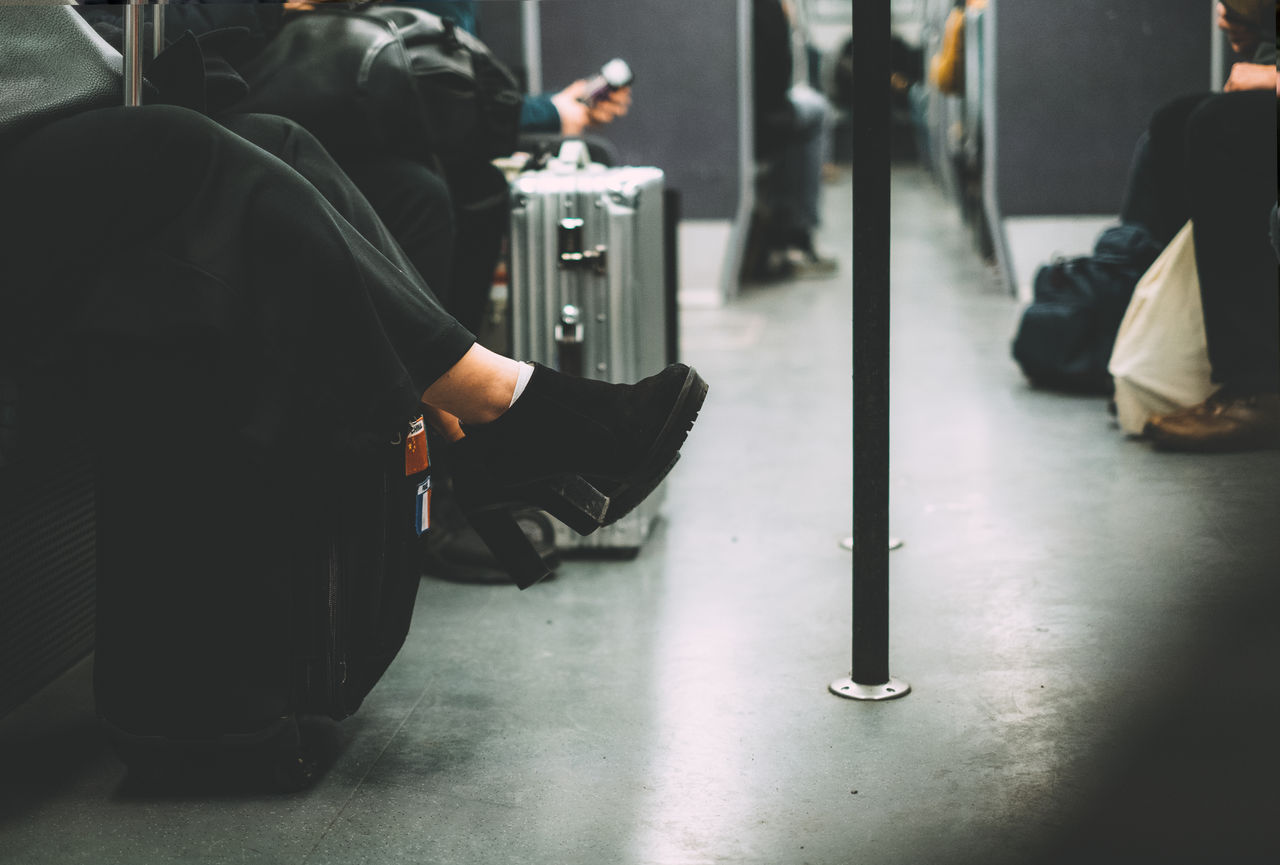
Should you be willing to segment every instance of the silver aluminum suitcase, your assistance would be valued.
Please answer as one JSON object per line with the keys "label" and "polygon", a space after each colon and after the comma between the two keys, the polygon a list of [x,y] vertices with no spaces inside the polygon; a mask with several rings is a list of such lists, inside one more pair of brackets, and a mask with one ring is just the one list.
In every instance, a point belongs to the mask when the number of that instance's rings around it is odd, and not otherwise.
{"label": "silver aluminum suitcase", "polygon": [[[631,383],[664,369],[669,357],[663,181],[663,171],[652,167],[607,168],[590,162],[581,142],[569,141],[545,170],[519,175],[512,183],[509,314],[512,356],[519,360],[536,361],[569,373],[616,383]],[[616,523],[583,538],[556,520],[556,545],[562,550],[607,550],[636,553],[650,533],[665,494],[661,486],[644,503]]]}

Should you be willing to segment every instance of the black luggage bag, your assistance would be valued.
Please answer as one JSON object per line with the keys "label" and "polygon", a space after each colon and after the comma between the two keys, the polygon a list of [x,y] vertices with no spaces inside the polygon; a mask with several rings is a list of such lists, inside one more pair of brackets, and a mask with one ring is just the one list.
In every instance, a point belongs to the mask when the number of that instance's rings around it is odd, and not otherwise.
{"label": "black luggage bag", "polygon": [[[307,786],[316,772],[299,720],[313,715],[341,719],[354,713],[396,655],[407,634],[420,578],[418,497],[425,481],[425,441],[419,419],[410,460],[408,419],[386,417],[337,435],[331,418],[298,418],[297,441],[282,446],[277,434],[238,428],[225,417],[242,397],[216,373],[219,354],[196,338],[170,342],[111,342],[83,347],[90,382],[80,403],[93,437],[82,442],[95,456],[97,587],[94,687],[97,715],[130,771],[149,777],[244,768],[287,790]],[[125,27],[125,103],[137,103],[140,27]]]}
{"label": "black luggage bag", "polygon": [[1101,233],[1091,255],[1055,260],[1037,270],[1033,283],[1033,301],[1024,311],[1011,347],[1012,355],[1032,385],[1069,392],[1108,395],[1113,388],[1107,366],[1119,326],[1137,282],[1163,249],[1140,224],[1119,224]]}
{"label": "black luggage bag", "polygon": [[[247,411],[248,394],[237,384],[262,381],[265,405],[280,409],[293,365],[263,373],[252,351],[223,345],[215,327],[177,315],[162,328],[148,328],[128,314],[86,313],[70,308],[67,328],[11,373],[24,395],[19,430],[57,470],[62,537],[96,537],[94,696],[101,724],[131,769],[214,769],[241,764],[287,788],[302,787],[314,776],[299,722],[309,714],[339,719],[354,713],[399,650],[407,634],[420,576],[414,505],[423,473],[407,474],[406,427],[413,398],[342,426],[327,416],[298,418],[298,436],[283,443],[271,417]],[[13,69],[49,71],[37,62],[55,42],[63,55],[86,54],[96,62],[26,79],[45,83],[71,78],[31,112],[24,99],[0,101],[0,130],[16,136],[37,125],[101,102],[136,104],[140,93],[140,7],[127,6],[124,63],[120,63],[73,11],[58,7],[16,7],[3,13],[5,35],[19,50]],[[16,558],[28,576],[50,573],[25,555]],[[1,427],[6,455],[13,442],[8,407]],[[26,630],[48,630],[51,622],[23,622]],[[47,548],[18,535],[22,550]],[[32,583],[13,580],[20,594]],[[97,329],[95,314],[112,322]],[[244,418],[267,418],[257,427]]]}
{"label": "black luggage bag", "polygon": [[266,466],[250,451],[225,446],[213,453],[202,443],[196,469],[185,470],[180,459],[195,440],[178,434],[179,442],[111,441],[102,448],[97,484],[98,600],[94,687],[98,715],[118,752],[134,773],[151,780],[235,764],[285,790],[306,787],[316,771],[298,720],[309,715],[341,719],[355,712],[397,653],[407,634],[420,576],[414,518],[418,476],[406,477],[403,436],[390,434],[383,446],[326,464],[309,477]]}

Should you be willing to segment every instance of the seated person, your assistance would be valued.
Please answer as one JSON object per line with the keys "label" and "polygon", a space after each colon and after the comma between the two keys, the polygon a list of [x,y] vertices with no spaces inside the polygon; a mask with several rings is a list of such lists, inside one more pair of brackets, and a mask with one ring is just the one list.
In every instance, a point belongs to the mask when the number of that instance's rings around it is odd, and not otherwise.
{"label": "seated person", "polygon": [[[634,386],[577,379],[493,354],[445,311],[358,190],[308,133],[282,117],[245,116],[227,122],[235,132],[190,109],[167,105],[99,109],[48,122],[0,151],[0,182],[9,205],[0,215],[0,340],[8,368],[45,370],[71,381],[77,404],[90,405],[95,425],[154,435],[127,406],[144,407],[192,426],[213,442],[234,440],[259,452],[264,466],[321,466],[350,448],[423,412],[449,443],[458,502],[513,574],[535,555],[506,512],[520,503],[547,508],[583,533],[615,521],[641,502],[668,471],[702,403],[705,387],[690,368],[676,365]],[[69,220],[91,229],[67,235]],[[94,159],[84,159],[86,142],[92,142]],[[113,377],[113,363],[132,374]]]}
{"label": "seated person", "polygon": [[[585,141],[593,161],[608,165],[617,164],[616,153],[609,142],[590,134],[592,130],[606,125],[627,114],[631,103],[631,86],[611,88],[598,99],[588,100],[589,81],[581,78],[556,93],[523,94],[519,119],[520,149],[531,153],[537,160],[552,151],[563,138],[580,138]],[[472,0],[401,0],[400,5],[416,6],[442,18],[450,19],[459,27],[474,35],[482,36],[483,10]]]}
{"label": "seated person", "polygon": [[[456,229],[454,265],[441,292],[450,313],[475,332],[481,326],[506,230],[508,207],[505,178],[487,162],[445,166],[443,174],[448,183]],[[343,164],[377,211],[385,218],[407,249],[421,236],[423,226],[436,224],[428,205],[434,203],[435,191],[426,188],[421,198],[414,197],[413,188],[430,186],[430,177],[418,177],[419,184],[407,186],[401,182],[409,174],[423,174],[427,169],[409,164],[413,160],[366,159],[352,166],[344,157]],[[611,91],[603,99],[588,107],[581,99],[586,91],[586,81],[577,81],[555,94],[526,94],[521,104],[520,132],[575,137],[626,114],[631,101],[630,87]],[[453,21],[458,26],[477,36],[483,10],[472,0],[421,0],[403,3]],[[331,0],[291,0],[286,7],[302,11]],[[601,158],[602,145],[592,146],[593,157]]]}
{"label": "seated person", "polygon": [[1195,94],[1172,101],[1157,112],[1139,145],[1122,209],[1122,219],[1145,225],[1160,242],[1167,242],[1189,218],[1194,224],[1195,249],[1212,377],[1221,388],[1201,405],[1151,419],[1144,432],[1159,447],[1178,450],[1216,451],[1280,445],[1280,335],[1277,328],[1277,260],[1266,230],[1276,199],[1276,106],[1277,94],[1274,4],[1255,0],[1233,0],[1229,5],[1218,4],[1219,27],[1225,30],[1235,52],[1250,59],[1235,63],[1222,94]]}

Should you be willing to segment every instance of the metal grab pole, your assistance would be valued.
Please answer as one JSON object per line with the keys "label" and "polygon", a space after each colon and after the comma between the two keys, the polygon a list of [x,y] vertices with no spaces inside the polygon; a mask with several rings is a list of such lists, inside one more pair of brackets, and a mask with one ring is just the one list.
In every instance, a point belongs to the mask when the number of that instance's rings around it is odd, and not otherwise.
{"label": "metal grab pole", "polygon": [[906,695],[911,687],[889,675],[888,484],[889,434],[889,77],[890,0],[859,0],[853,3],[853,251],[854,507],[852,664],[850,677],[831,682],[829,690],[838,696],[863,700],[886,700]]}
{"label": "metal grab pole", "polygon": [[156,57],[164,50],[165,14],[165,6],[168,0],[154,0],[153,19],[153,35],[151,57]]}
{"label": "metal grab pole", "polygon": [[144,4],[139,0],[130,0],[123,10],[124,18],[124,42],[123,46],[124,84],[124,106],[137,106],[141,104],[142,86],[142,56],[143,12]]}

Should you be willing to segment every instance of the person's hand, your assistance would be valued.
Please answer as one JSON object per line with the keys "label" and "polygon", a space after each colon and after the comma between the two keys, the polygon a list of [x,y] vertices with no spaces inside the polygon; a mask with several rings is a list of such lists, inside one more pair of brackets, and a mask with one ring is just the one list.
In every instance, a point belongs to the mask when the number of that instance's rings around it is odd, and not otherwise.
{"label": "person's hand", "polygon": [[1255,31],[1247,26],[1230,19],[1225,5],[1219,1],[1215,7],[1217,27],[1226,33],[1228,40],[1233,51],[1241,56],[1251,54],[1258,44],[1259,36]]}
{"label": "person's hand", "polygon": [[628,86],[608,91],[594,106],[589,107],[590,124],[599,126],[611,123],[616,119],[627,114],[631,101],[631,88]]}
{"label": "person's hand", "polygon": [[561,135],[571,137],[580,135],[590,123],[590,116],[587,106],[579,100],[586,95],[587,87],[587,80],[577,80],[550,98],[557,111],[561,122]]}
{"label": "person's hand", "polygon": [[1262,90],[1277,88],[1277,69],[1275,65],[1237,62],[1232,67],[1224,88],[1226,92],[1253,90]]}
{"label": "person's hand", "polygon": [[588,81],[578,80],[550,98],[561,119],[561,134],[567,137],[579,136],[587,127],[607,124],[627,113],[631,101],[630,88],[626,87],[611,92],[594,106],[588,107],[582,100],[586,98],[588,91]]}

